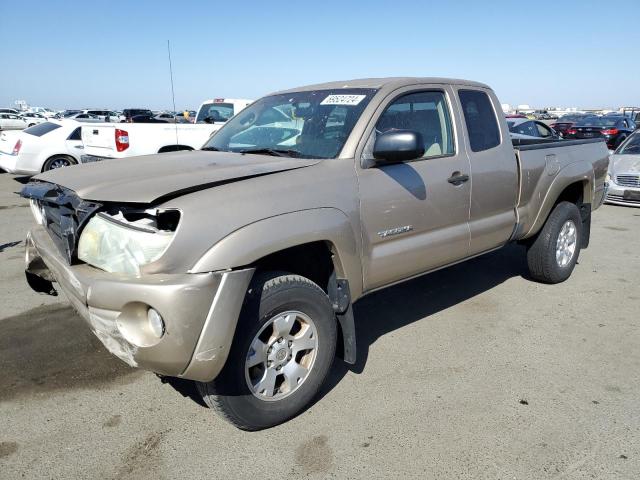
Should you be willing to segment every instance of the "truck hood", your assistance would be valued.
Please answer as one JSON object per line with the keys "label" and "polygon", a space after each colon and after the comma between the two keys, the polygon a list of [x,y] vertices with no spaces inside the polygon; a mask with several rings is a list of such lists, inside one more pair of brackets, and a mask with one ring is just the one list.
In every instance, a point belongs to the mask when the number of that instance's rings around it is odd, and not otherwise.
{"label": "truck hood", "polygon": [[103,202],[143,203],[150,204],[160,200],[248,178],[307,167],[318,163],[320,160],[303,159],[222,152],[196,151],[177,152],[110,160],[53,170],[36,176],[35,179],[56,184],[72,190],[82,199]]}

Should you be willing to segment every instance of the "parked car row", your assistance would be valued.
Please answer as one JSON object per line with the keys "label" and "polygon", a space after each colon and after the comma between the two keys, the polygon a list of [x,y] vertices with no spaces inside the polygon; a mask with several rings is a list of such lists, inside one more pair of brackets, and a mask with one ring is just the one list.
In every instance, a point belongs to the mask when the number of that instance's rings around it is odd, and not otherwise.
{"label": "parked car row", "polygon": [[[25,128],[45,122],[47,119],[43,114],[31,112],[26,112],[21,114],[4,111],[0,111],[0,130],[21,130]],[[4,110],[11,110],[9,109],[1,109]]]}
{"label": "parked car row", "polygon": [[[7,115],[7,130],[24,130],[20,132],[3,132],[0,138],[0,167],[10,173],[25,175],[34,175],[44,171],[76,164],[174,151],[199,149],[227,120],[250,104],[251,100],[217,98],[203,102],[198,113],[189,111],[185,113],[167,112],[155,113],[148,109],[136,108],[126,109],[121,113],[110,110],[67,110],[59,113],[58,118],[45,119],[41,114],[25,117],[10,113],[0,113],[0,118]],[[275,120],[292,121],[287,115],[281,113]],[[201,118],[197,125],[189,122],[189,118]],[[33,118],[33,123],[26,124],[26,118]]]}
{"label": "parked car row", "polygon": [[615,150],[632,133],[640,126],[634,120],[627,116],[619,115],[606,115],[602,116],[588,115],[569,115],[561,118],[550,126],[564,138],[569,139],[598,138],[604,138],[610,150]]}

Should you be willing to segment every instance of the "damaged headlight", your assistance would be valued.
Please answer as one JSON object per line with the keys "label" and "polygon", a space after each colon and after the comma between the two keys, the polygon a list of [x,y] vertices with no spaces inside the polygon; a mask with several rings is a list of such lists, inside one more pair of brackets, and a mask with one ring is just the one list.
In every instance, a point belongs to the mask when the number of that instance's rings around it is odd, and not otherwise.
{"label": "damaged headlight", "polygon": [[[172,211],[174,218],[167,222],[158,222],[157,211],[144,211],[133,215],[139,217],[134,220],[127,219],[121,211],[115,215],[100,212],[91,218],[82,231],[78,246],[78,258],[89,264],[109,272],[140,275],[140,267],[159,259],[164,253],[174,237],[179,215],[178,211]],[[158,223],[167,223],[163,225]]]}

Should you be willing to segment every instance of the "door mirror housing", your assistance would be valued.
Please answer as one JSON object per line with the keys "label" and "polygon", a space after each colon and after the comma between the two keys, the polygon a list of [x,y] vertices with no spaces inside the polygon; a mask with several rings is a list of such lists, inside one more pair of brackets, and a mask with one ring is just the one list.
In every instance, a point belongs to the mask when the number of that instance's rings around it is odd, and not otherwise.
{"label": "door mirror housing", "polygon": [[424,143],[421,133],[410,130],[392,130],[379,135],[376,138],[373,151],[373,155],[376,164],[384,164],[397,163],[422,157],[425,152]]}

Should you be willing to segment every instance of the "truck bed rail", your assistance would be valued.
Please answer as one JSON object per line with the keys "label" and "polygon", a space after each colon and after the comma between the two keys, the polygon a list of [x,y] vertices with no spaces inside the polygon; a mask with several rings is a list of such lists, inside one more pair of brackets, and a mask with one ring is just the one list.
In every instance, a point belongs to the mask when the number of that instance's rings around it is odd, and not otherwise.
{"label": "truck bed rail", "polygon": [[592,143],[605,142],[605,138],[594,138],[590,139],[562,140],[553,141],[532,139],[512,139],[512,143],[515,150],[523,151],[532,150],[552,148],[557,148],[567,146],[573,146]]}

